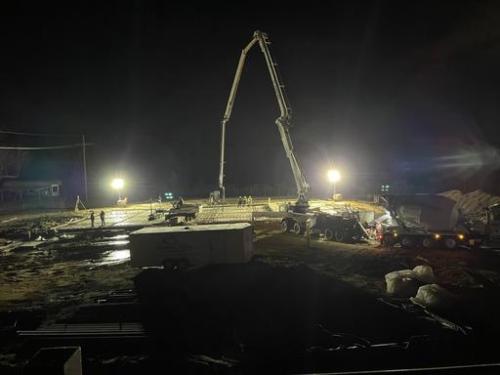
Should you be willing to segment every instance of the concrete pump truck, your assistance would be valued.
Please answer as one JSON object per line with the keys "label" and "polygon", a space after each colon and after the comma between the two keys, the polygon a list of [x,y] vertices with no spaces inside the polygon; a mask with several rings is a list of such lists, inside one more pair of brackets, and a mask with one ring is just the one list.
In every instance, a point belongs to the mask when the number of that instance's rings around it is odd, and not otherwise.
{"label": "concrete pump truck", "polygon": [[327,240],[348,241],[362,237],[363,231],[357,217],[351,213],[340,215],[332,215],[318,211],[309,210],[308,195],[310,187],[301,168],[300,164],[294,152],[290,131],[292,120],[292,110],[285,92],[285,87],[281,79],[275,62],[269,48],[271,43],[267,34],[260,31],[255,31],[251,40],[242,50],[221,124],[221,135],[220,158],[218,184],[219,190],[211,193],[211,200],[224,202],[226,193],[224,182],[225,148],[226,127],[231,117],[236,96],[247,55],[254,45],[258,45],[265,59],[267,69],[271,79],[280,112],[279,117],[275,120],[283,147],[291,167],[297,190],[297,198],[294,204],[290,205],[281,222],[281,228],[283,232],[291,232],[299,235],[304,233],[308,226],[313,232],[322,233]]}

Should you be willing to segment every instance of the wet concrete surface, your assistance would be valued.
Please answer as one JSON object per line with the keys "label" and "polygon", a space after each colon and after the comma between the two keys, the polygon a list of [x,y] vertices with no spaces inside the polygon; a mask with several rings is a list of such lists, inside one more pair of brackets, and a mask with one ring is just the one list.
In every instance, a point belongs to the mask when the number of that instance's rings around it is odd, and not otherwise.
{"label": "wet concrete surface", "polygon": [[167,209],[172,206],[169,204],[156,204],[152,205],[146,204],[138,204],[123,208],[112,208],[102,209],[105,213],[104,220],[104,224],[100,219],[100,209],[94,210],[95,219],[93,227],[90,218],[90,209],[81,213],[83,217],[81,219],[66,223],[56,227],[57,231],[74,231],[94,229],[100,229],[136,227],[155,225],[163,223],[164,219],[161,215],[157,216],[151,221],[149,217],[151,213],[158,209]]}

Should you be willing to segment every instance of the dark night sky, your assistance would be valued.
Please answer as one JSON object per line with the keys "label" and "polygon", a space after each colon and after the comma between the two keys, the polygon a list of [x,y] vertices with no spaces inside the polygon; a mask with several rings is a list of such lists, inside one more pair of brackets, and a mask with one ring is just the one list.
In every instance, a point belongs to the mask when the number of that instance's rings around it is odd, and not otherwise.
{"label": "dark night sky", "polygon": [[[208,2],[200,7],[185,1],[141,2],[120,1],[62,5],[43,1],[32,7],[23,2],[1,5],[0,129],[31,131],[85,133],[94,146],[89,150],[89,170],[92,186],[98,186],[114,173],[123,173],[132,185],[145,187],[152,192],[159,189],[193,192],[216,188],[220,123],[241,48],[249,41],[255,28],[268,32],[273,43],[272,51],[279,64],[294,111],[293,139],[307,176],[319,194],[325,189],[324,174],[332,159],[345,172],[345,187],[361,182],[360,176],[389,174],[398,177],[409,173],[443,187],[471,187],[467,180],[478,181],[498,169],[500,144],[498,95],[500,88],[500,7],[497,1],[396,1],[335,1],[270,4],[266,2]],[[228,131],[227,184],[294,184],[274,123],[278,110],[262,56],[257,48],[250,54]],[[28,138],[16,141],[27,145],[34,141]],[[47,144],[63,141],[48,139]]]}

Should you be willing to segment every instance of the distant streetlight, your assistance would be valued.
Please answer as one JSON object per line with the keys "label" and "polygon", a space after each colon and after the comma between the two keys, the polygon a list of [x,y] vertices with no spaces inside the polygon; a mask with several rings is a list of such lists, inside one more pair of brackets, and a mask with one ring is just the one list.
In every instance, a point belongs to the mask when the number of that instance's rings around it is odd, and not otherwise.
{"label": "distant streetlight", "polygon": [[335,199],[336,191],[336,183],[341,180],[341,175],[339,171],[335,169],[329,169],[327,173],[327,177],[329,181],[332,185],[333,189],[333,199]]}
{"label": "distant streetlight", "polygon": [[121,200],[121,190],[123,189],[125,184],[123,179],[121,178],[114,178],[111,183],[111,187],[115,190],[118,191],[118,199]]}

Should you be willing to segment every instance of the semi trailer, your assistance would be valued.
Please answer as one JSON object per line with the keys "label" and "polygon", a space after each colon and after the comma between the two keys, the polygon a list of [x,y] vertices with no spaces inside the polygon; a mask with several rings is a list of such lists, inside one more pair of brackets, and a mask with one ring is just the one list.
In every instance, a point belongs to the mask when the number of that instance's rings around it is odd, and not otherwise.
{"label": "semi trailer", "polygon": [[484,246],[500,246],[500,205],[496,204],[485,208],[480,219],[468,217],[461,212],[454,201],[445,197],[434,195],[421,195],[410,197],[389,197],[385,200],[388,202],[387,208],[391,215],[392,223],[383,227],[382,244],[389,246],[399,245],[404,248],[441,248],[454,249],[461,246],[473,247]]}

